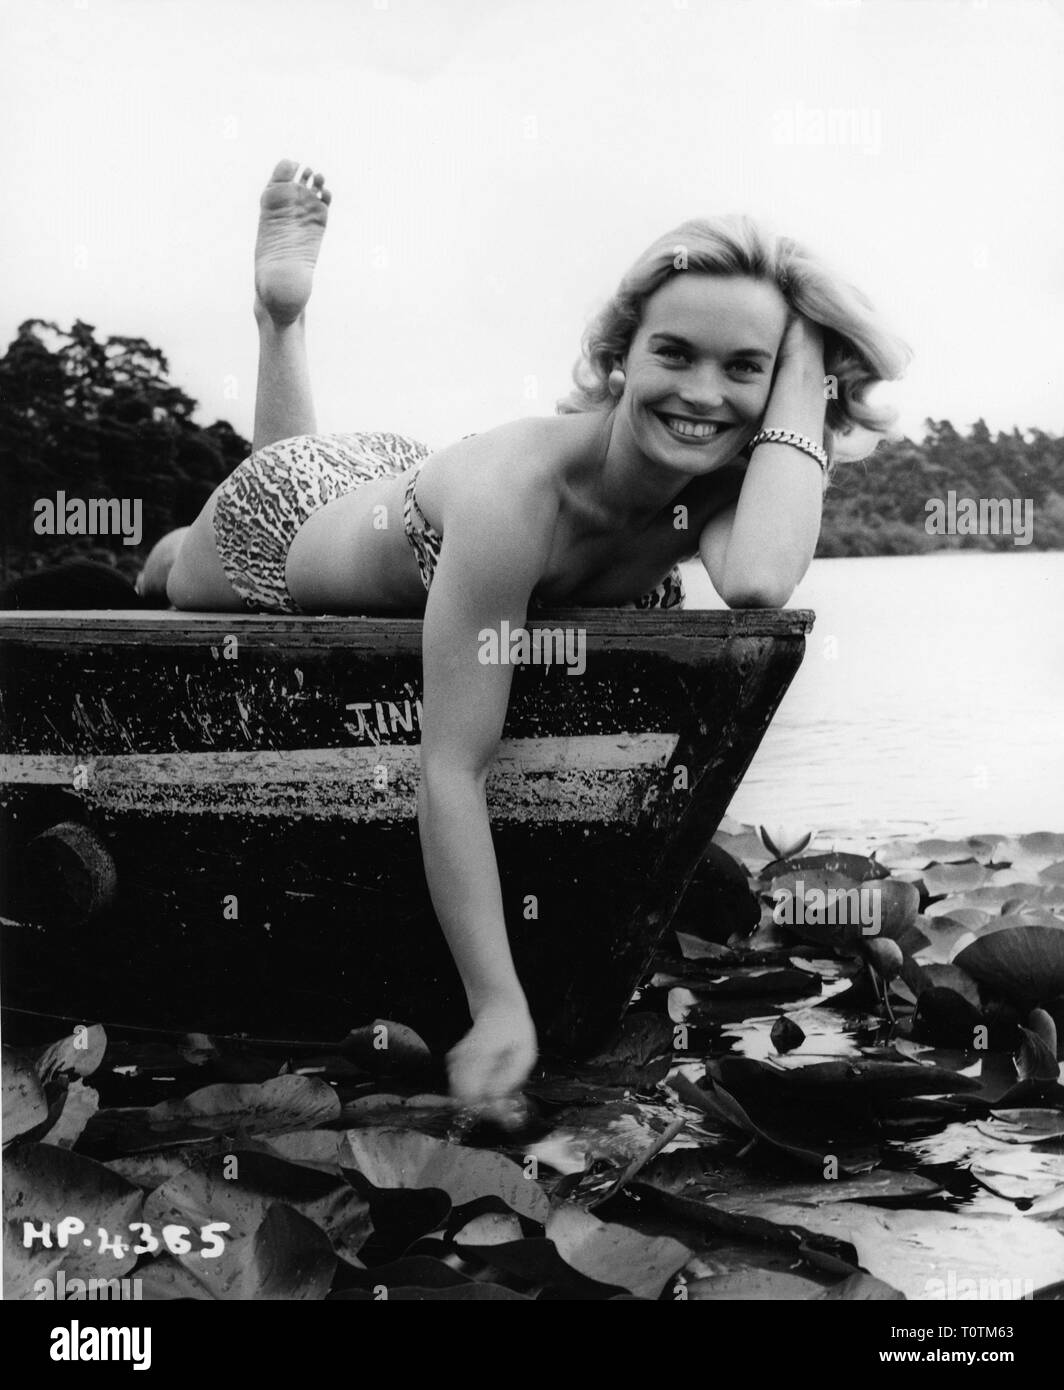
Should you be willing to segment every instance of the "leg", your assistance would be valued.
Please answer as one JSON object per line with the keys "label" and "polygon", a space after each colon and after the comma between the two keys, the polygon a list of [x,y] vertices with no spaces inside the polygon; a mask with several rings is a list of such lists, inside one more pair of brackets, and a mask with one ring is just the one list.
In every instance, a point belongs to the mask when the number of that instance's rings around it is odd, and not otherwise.
{"label": "leg", "polygon": [[[325,227],[331,196],[321,175],[306,169],[298,180],[294,178],[300,166],[290,159],[279,162],[261,197],[259,226],[255,254],[255,314],[259,329],[260,350],[253,435],[253,453],[282,439],[317,433],[305,346],[305,308],[311,292],[313,272]],[[160,579],[168,598],[176,607],[232,611],[243,606],[223,570],[217,551],[213,523],[217,489],[189,530],[177,554]]]}
{"label": "leg", "polygon": [[326,223],[331,194],[324,186],[324,176],[305,169],[299,179],[293,178],[299,167],[292,159],[279,162],[263,193],[255,257],[255,314],[261,336],[253,437],[253,452],[284,438],[317,433],[305,344],[305,307],[311,293],[313,273]]}

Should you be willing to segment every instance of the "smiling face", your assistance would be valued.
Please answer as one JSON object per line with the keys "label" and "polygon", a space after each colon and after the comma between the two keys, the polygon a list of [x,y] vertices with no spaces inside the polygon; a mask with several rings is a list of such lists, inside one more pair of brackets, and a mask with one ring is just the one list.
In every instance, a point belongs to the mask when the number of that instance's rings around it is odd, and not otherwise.
{"label": "smiling face", "polygon": [[755,434],[766,409],[775,361],[787,322],[788,304],[774,284],[744,276],[721,276],[686,271],[672,277],[645,302],[642,320],[623,365],[627,379],[617,409],[638,449],[649,458],[690,473],[704,473],[729,463]]}

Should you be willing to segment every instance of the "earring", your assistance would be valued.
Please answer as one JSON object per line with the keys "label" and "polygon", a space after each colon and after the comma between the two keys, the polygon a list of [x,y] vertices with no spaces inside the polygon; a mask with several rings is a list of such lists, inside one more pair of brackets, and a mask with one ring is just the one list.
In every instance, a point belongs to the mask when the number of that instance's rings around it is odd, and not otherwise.
{"label": "earring", "polygon": [[622,368],[617,367],[610,372],[607,379],[607,384],[610,394],[616,398],[619,398],[623,392],[625,383],[625,373]]}

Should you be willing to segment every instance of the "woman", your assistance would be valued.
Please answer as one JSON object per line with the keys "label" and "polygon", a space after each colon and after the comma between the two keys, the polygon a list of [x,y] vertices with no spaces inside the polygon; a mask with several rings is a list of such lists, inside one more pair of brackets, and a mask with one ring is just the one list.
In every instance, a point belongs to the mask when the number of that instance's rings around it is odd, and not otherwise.
{"label": "woman", "polygon": [[534,1026],[509,951],[484,789],[506,715],[513,666],[480,663],[482,630],[521,627],[537,605],[678,606],[684,598],[676,564],[698,554],[722,598],[732,607],[784,605],[813,558],[835,436],[885,430],[889,419],[862,399],[870,384],[901,375],[908,351],[879,324],[866,300],[791,241],[768,237],[747,217],[688,222],[644,252],[587,335],[574,390],[556,417],[520,419],[437,451],[385,434],[317,436],[304,344],[304,313],[330,200],[323,178],[283,160],[264,191],[255,263],[260,355],[253,452],[217,490],[189,531],[167,581],[168,596],[177,608],[325,613],[424,613],[424,705],[418,818],[428,886],[467,994],[473,1028],[448,1057],[452,1091],[463,1103],[496,1108],[525,1081],[537,1055]]}

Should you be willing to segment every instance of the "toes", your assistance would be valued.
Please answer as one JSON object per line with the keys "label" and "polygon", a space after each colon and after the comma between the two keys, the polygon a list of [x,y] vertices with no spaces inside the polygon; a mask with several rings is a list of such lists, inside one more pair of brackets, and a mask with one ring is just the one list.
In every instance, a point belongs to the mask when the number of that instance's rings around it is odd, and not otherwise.
{"label": "toes", "polygon": [[288,182],[292,180],[299,166],[296,160],[283,159],[276,166],[270,178],[269,182]]}
{"label": "toes", "polygon": [[309,186],[312,176],[313,171],[308,167],[303,169],[299,176],[298,182],[302,184],[305,188]]}
{"label": "toes", "polygon": [[332,200],[332,194],[330,190],[323,188],[321,195],[321,200],[325,205],[329,205]]}
{"label": "toes", "polygon": [[319,172],[314,175],[313,182],[315,187],[320,190],[324,184],[324,175]]}

